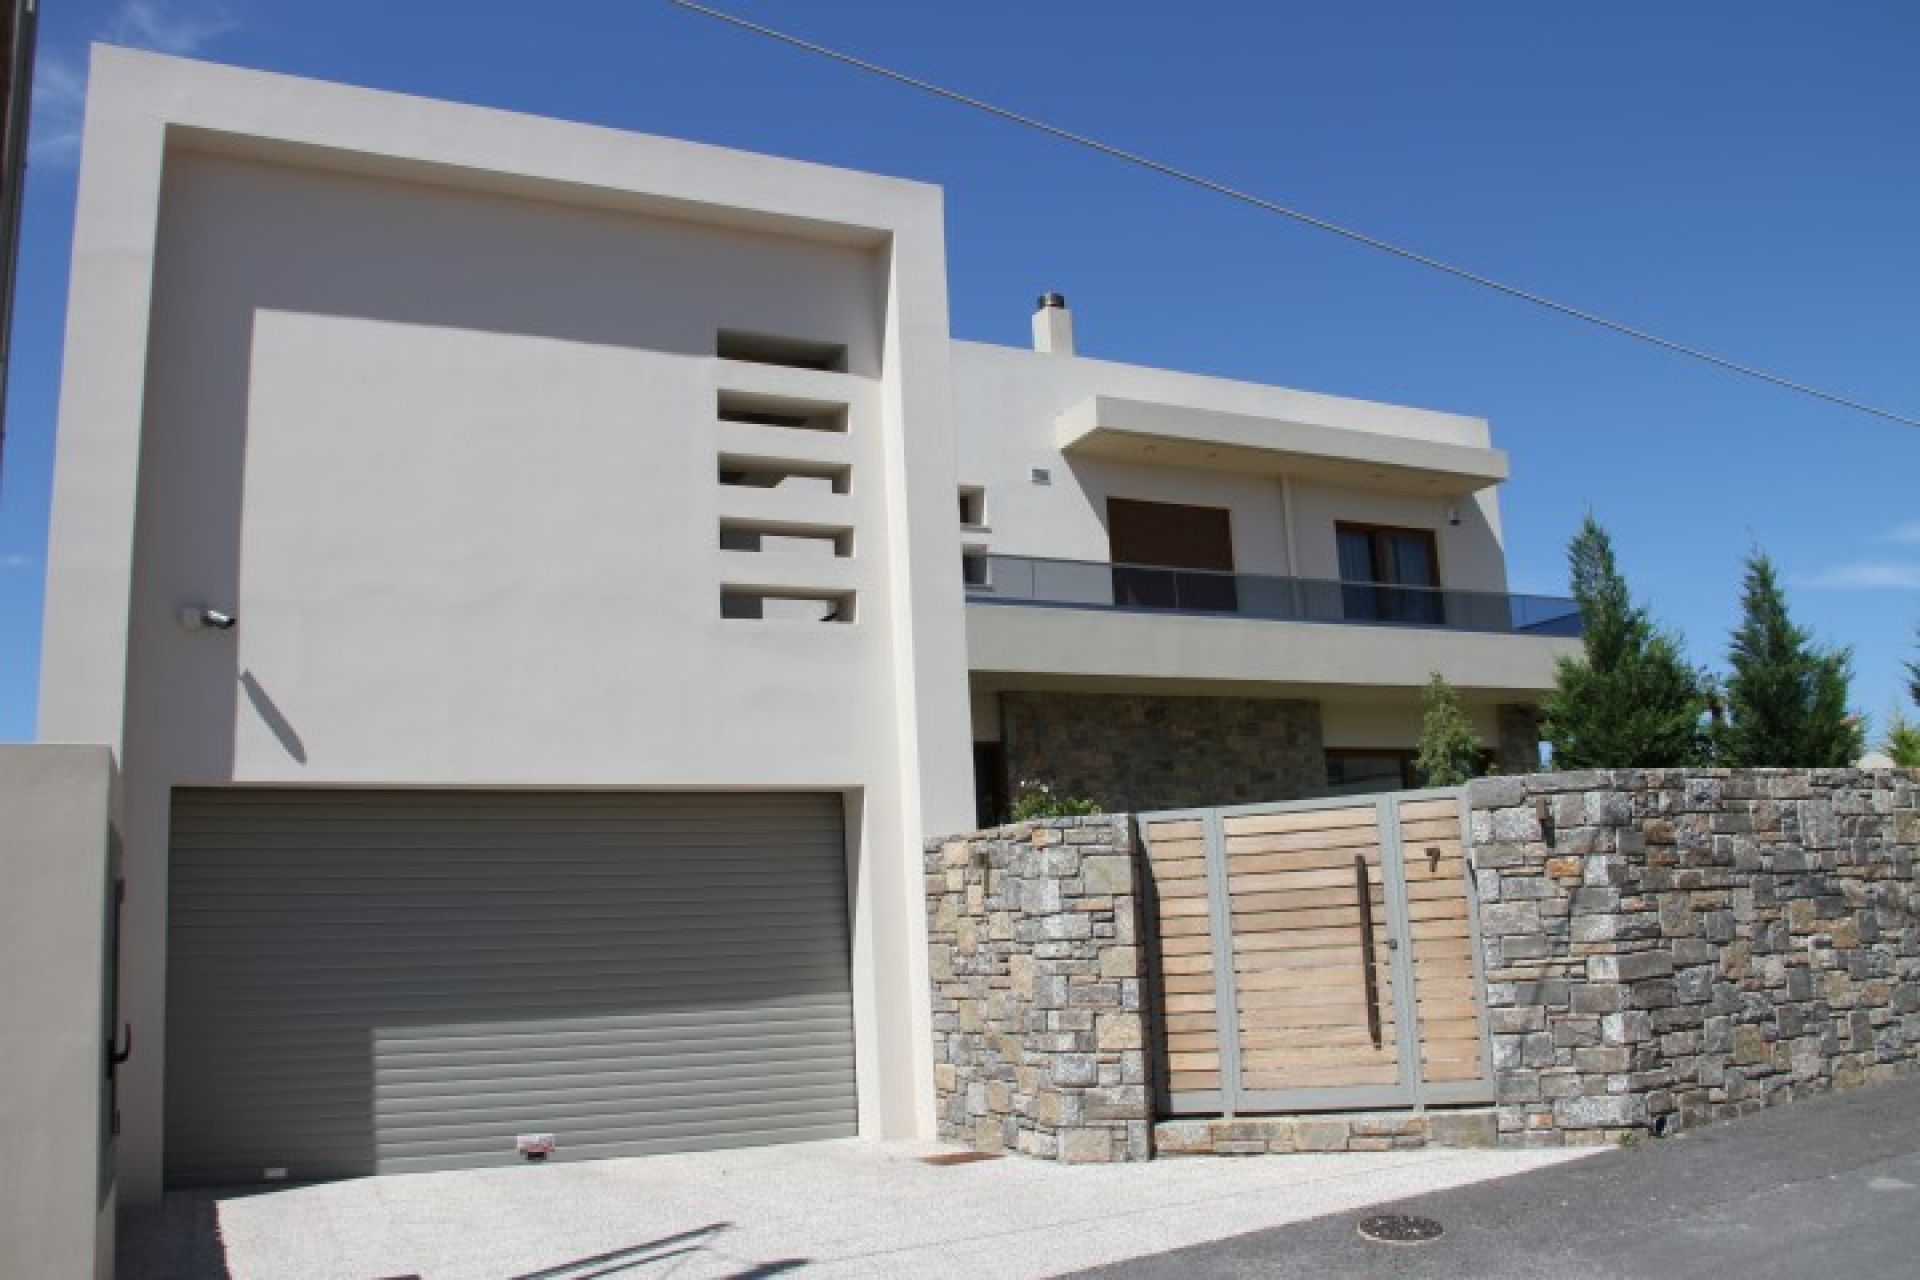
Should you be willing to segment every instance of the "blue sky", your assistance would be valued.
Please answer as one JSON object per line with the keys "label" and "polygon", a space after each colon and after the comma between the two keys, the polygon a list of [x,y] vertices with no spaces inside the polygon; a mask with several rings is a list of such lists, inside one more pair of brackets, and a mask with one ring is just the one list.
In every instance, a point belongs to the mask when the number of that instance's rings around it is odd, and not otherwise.
{"label": "blue sky", "polygon": [[[1694,660],[1718,668],[1736,612],[1741,557],[1757,541],[1781,564],[1800,620],[1856,652],[1855,704],[1880,720],[1895,702],[1920,618],[1920,433],[1771,390],[1542,314],[1256,212],[714,25],[653,0],[559,0],[543,5],[454,0],[57,0],[44,8],[0,520],[0,740],[31,737],[47,502],[86,43],[106,39],[246,65],[649,131],[932,180],[947,187],[953,330],[962,338],[1024,344],[1032,296],[1049,287],[1070,295],[1084,353],[1489,416],[1516,472],[1503,501],[1515,589],[1562,591],[1564,543],[1588,506],[1612,529],[1635,590],[1685,634]],[[1920,76],[1920,7],[1907,0],[1812,6],[1797,2],[1429,3],[1074,0],[899,4],[867,0],[736,0],[731,8],[1671,336],[1913,414],[1920,406]]]}

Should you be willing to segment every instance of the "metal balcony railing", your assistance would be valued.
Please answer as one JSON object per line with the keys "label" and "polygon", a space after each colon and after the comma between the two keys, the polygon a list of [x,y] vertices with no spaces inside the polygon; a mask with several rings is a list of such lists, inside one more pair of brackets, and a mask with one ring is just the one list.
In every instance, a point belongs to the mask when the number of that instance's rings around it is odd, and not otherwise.
{"label": "metal balcony railing", "polygon": [[1577,638],[1583,633],[1578,605],[1566,598],[1317,579],[1294,578],[1042,558],[987,555],[986,582],[967,585],[968,602],[1234,616],[1305,622],[1401,626]]}

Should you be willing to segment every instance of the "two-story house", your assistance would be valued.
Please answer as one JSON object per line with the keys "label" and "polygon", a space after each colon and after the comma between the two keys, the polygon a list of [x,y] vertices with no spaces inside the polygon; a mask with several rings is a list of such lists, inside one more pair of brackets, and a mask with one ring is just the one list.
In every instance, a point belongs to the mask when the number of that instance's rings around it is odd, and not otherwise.
{"label": "two-story house", "polygon": [[1044,294],[1034,315],[1033,351],[956,341],[952,372],[976,783],[982,818],[1004,811],[1010,794],[1028,785],[1097,800],[1112,811],[1414,787],[1421,688],[1436,671],[1458,687],[1480,730],[1491,764],[1511,772],[1538,766],[1537,702],[1579,629],[1570,601],[1508,594],[1497,491],[1509,468],[1480,419],[1090,359],[1076,354],[1072,317],[1060,295]]}
{"label": "two-story house", "polygon": [[940,190],[928,185],[665,139],[118,50],[95,54],[81,163],[48,563],[40,738],[111,745],[119,762],[124,867],[119,1007],[135,1048],[114,1077],[121,1193],[136,1204],[167,1184],[259,1182],[515,1161],[549,1147],[555,1159],[840,1136],[929,1134],[932,1072],[922,841],[969,827],[1023,779],[1135,807],[1402,785],[1420,684],[1437,669],[1465,692],[1491,752],[1531,760],[1530,706],[1569,643],[1570,610],[1507,597],[1495,494],[1508,469],[1478,420],[1108,363],[1074,355],[1064,305],[1041,307],[1033,352],[950,340]]}

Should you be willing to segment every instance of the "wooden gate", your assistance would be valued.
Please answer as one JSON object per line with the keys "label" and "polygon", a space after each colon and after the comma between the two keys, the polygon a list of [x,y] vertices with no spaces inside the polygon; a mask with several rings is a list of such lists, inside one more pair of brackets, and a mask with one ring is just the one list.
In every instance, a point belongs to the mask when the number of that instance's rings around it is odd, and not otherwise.
{"label": "wooden gate", "polygon": [[1493,1085],[1483,998],[1477,903],[1463,838],[1467,816],[1460,790],[1431,790],[1372,796],[1144,814],[1139,819],[1148,859],[1162,1048],[1162,1110],[1169,1114],[1237,1114],[1492,1101]]}

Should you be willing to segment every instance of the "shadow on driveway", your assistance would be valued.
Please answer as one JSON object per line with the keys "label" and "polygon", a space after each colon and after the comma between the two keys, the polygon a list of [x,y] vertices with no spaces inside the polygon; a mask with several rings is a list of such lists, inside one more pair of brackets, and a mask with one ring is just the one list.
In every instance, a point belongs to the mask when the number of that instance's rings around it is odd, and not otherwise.
{"label": "shadow on driveway", "polygon": [[[233,1190],[169,1192],[159,1207],[124,1211],[121,1217],[117,1241],[117,1280],[250,1280],[230,1268],[219,1224],[219,1209],[224,1202],[270,1191]],[[531,1271],[502,1276],[500,1280],[594,1280],[622,1276],[643,1277],[658,1268],[671,1272],[674,1260],[706,1252],[733,1224],[722,1222]],[[809,1259],[785,1259],[753,1264],[730,1274],[727,1280],[760,1280],[805,1268]],[[403,1271],[380,1276],[374,1280],[434,1280],[430,1277]]]}

